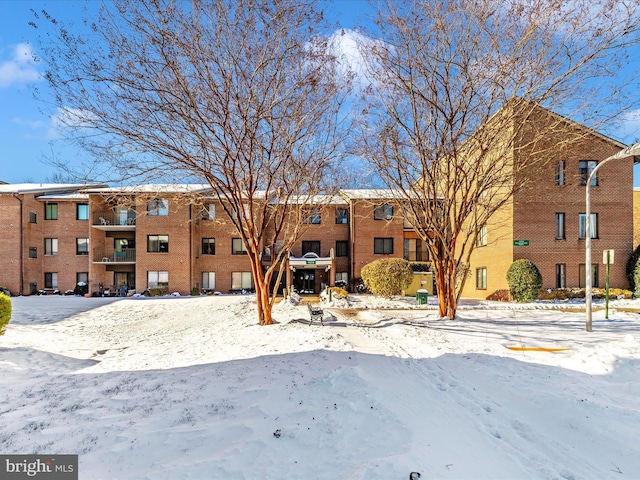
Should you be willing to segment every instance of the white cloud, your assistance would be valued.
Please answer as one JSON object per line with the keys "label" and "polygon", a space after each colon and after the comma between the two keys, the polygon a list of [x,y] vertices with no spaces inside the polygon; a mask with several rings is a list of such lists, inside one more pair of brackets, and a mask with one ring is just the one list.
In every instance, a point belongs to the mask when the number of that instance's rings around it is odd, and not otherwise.
{"label": "white cloud", "polygon": [[367,52],[381,42],[366,36],[355,30],[342,29],[335,32],[330,39],[332,49],[343,69],[343,73],[349,72],[354,75],[354,83],[362,87],[366,86],[372,83],[371,72],[371,58],[367,59]]}
{"label": "white cloud", "polygon": [[33,121],[27,120],[20,117],[14,117],[13,119],[12,117],[12,122],[19,125],[26,126],[31,127],[29,128],[35,129],[39,128],[43,126],[43,122],[39,120]]}
{"label": "white cloud", "polygon": [[35,67],[34,55],[30,45],[26,43],[21,43],[16,45],[13,51],[13,57],[9,60],[0,62],[0,87],[5,87],[29,81],[34,81],[40,79],[40,74]]}
{"label": "white cloud", "polygon": [[47,135],[47,139],[57,139],[62,137],[62,131],[68,128],[89,128],[91,125],[90,119],[92,115],[90,112],[68,107],[58,107],[57,112],[50,117],[51,121]]}

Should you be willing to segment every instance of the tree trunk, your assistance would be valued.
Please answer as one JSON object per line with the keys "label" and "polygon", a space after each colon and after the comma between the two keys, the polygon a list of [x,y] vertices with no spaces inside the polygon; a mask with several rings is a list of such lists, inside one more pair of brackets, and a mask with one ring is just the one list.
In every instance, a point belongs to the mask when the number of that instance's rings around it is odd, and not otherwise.
{"label": "tree trunk", "polygon": [[259,325],[269,325],[273,324],[272,313],[272,306],[270,299],[269,279],[265,275],[261,262],[259,253],[251,250],[247,250],[247,254],[250,258],[253,280],[256,293],[258,320]]}

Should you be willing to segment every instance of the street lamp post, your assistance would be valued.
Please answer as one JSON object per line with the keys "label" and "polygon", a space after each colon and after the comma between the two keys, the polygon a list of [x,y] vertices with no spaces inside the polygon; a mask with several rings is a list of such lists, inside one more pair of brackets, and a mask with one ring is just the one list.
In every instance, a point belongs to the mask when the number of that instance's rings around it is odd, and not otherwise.
{"label": "street lamp post", "polygon": [[611,160],[635,156],[640,156],[640,142],[624,149],[600,162],[596,166],[590,173],[586,183],[586,207],[585,230],[585,278],[586,288],[585,292],[586,310],[586,331],[592,332],[592,280],[591,251],[591,221],[590,217],[591,213],[590,204],[590,188],[592,180],[595,176],[596,172],[606,163]]}

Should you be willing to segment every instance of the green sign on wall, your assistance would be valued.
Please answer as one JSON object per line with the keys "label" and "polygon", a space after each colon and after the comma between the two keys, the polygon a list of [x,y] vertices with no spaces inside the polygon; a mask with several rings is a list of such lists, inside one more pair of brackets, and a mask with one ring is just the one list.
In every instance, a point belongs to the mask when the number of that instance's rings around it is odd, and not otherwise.
{"label": "green sign on wall", "polygon": [[530,243],[529,240],[514,240],[514,246],[529,246]]}

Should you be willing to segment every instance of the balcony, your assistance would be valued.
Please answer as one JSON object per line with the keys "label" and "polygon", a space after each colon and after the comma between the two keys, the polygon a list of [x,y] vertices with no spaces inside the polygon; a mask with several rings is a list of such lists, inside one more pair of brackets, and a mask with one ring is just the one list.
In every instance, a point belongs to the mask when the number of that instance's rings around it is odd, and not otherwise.
{"label": "balcony", "polygon": [[125,249],[121,251],[99,252],[94,251],[93,258],[93,263],[98,264],[135,264],[136,260],[136,249]]}
{"label": "balcony", "polygon": [[94,215],[92,226],[98,229],[108,231],[135,231],[136,221],[135,213],[131,210],[122,210],[117,212],[104,212]]}

